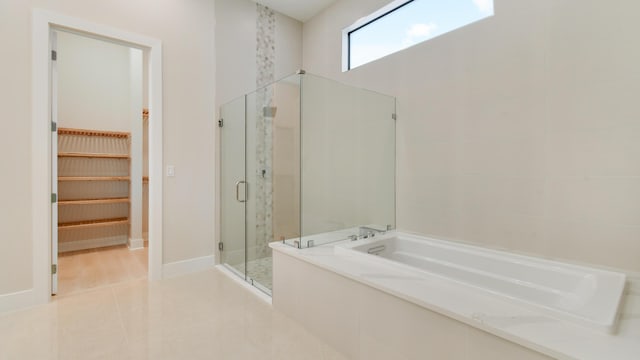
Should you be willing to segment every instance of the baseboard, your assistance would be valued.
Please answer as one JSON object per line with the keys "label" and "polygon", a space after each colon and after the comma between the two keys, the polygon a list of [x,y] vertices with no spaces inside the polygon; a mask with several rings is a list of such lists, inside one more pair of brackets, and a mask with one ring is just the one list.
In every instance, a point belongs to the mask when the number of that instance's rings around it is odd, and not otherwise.
{"label": "baseboard", "polygon": [[128,245],[130,250],[144,249],[144,238],[132,239],[130,238],[128,241]]}
{"label": "baseboard", "polygon": [[75,251],[96,248],[118,245],[122,245],[127,244],[127,240],[121,236],[115,236],[113,237],[85,240],[59,243],[58,248],[58,252],[62,252]]}
{"label": "baseboard", "polygon": [[171,278],[191,273],[205,270],[214,268],[215,264],[215,257],[212,255],[208,256],[202,257],[165,264],[164,263],[162,272],[163,278]]}
{"label": "baseboard", "polygon": [[0,314],[1,314],[18,310],[33,306],[37,304],[36,298],[33,288],[28,290],[20,291],[18,292],[0,295]]}

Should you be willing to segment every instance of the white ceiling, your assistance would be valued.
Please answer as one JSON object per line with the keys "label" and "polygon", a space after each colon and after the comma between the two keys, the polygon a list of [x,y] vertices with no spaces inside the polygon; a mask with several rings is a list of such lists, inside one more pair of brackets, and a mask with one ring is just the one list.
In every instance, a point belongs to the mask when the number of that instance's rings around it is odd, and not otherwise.
{"label": "white ceiling", "polygon": [[308,20],[323,10],[336,1],[337,0],[254,0],[254,1],[262,4],[276,11],[303,22]]}

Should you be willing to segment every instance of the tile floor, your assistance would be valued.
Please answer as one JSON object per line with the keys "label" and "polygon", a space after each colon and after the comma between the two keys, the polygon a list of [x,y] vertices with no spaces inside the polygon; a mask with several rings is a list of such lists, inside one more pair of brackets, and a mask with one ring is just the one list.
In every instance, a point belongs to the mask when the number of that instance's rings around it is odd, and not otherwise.
{"label": "tile floor", "polygon": [[76,359],[190,359],[258,359],[263,360],[346,359],[299,325],[216,269],[155,282],[140,280],[110,285],[66,296],[57,296],[48,304],[17,312],[0,315],[0,359],[57,359],[61,360]]}
{"label": "tile floor", "polygon": [[148,263],[148,248],[129,250],[126,245],[78,251],[59,254],[58,263],[58,278],[59,282],[58,295],[67,295],[93,288],[134,280],[146,279]]}

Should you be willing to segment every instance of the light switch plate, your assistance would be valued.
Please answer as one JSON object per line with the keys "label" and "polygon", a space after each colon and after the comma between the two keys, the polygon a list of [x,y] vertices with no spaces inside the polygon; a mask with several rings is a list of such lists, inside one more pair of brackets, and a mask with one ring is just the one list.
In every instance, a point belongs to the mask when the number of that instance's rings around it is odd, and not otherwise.
{"label": "light switch plate", "polygon": [[175,175],[175,167],[172,165],[168,165],[166,169],[166,170],[167,177],[174,177]]}

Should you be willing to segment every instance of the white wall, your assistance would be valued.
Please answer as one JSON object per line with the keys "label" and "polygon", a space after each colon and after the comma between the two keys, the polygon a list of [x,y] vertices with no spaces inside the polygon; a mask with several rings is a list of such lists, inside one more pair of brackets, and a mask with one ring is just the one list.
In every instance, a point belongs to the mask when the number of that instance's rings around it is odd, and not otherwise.
{"label": "white wall", "polygon": [[276,43],[275,60],[275,79],[279,80],[291,75],[301,68],[302,64],[302,23],[283,14],[276,12],[275,43]]}
{"label": "white wall", "polygon": [[5,136],[4,141],[0,142],[0,148],[4,154],[12,155],[0,157],[0,163],[4,174],[12,173],[12,176],[2,176],[0,181],[6,196],[0,210],[0,270],[4,275],[0,277],[0,294],[12,293],[30,288],[32,281],[32,250],[30,224],[31,219],[30,172],[31,151],[30,146],[30,68],[29,13],[25,1],[0,1],[0,37],[5,47],[3,54],[14,54],[4,61],[0,71],[0,115],[2,119],[0,129]]}
{"label": "white wall", "polygon": [[1,185],[6,191],[5,204],[0,211],[0,272],[12,276],[0,276],[0,295],[32,288],[33,265],[31,237],[31,123],[30,118],[31,80],[31,11],[33,7],[46,9],[132,32],[160,39],[163,43],[163,67],[164,163],[176,165],[176,177],[164,181],[163,247],[164,263],[212,255],[214,232],[214,158],[215,74],[214,3],[208,0],[160,1],[137,1],[117,0],[106,2],[89,2],[77,0],[43,1],[5,0],[0,3],[0,41],[3,45],[3,54],[12,54],[4,58],[0,76],[0,114],[5,141],[0,142],[0,150],[9,156],[3,156],[0,164],[10,176],[2,176]]}
{"label": "white wall", "polygon": [[640,109],[636,104],[640,86],[640,44],[636,39],[640,26],[634,17],[640,9],[640,3],[626,2],[526,0],[520,1],[495,0],[495,16],[344,73],[341,72],[341,30],[386,4],[387,0],[342,0],[304,24],[303,67],[310,72],[393,95],[398,97],[397,148],[397,215],[398,229],[551,257],[638,271],[640,266]]}
{"label": "white wall", "polygon": [[216,111],[222,105],[240,96],[255,90],[256,86],[256,4],[248,0],[215,0],[216,12]]}
{"label": "white wall", "polygon": [[130,87],[130,53],[128,47],[60,31],[57,35],[58,41],[57,47],[58,57],[57,65],[58,73],[58,103],[59,127],[93,129],[131,132],[132,126],[130,115],[131,92]]}
{"label": "white wall", "polygon": [[[216,48],[217,52],[216,63],[216,100],[217,107],[245,94],[256,91],[256,3],[249,0],[216,0]],[[285,15],[275,12],[276,21],[275,32],[275,79],[282,79],[300,69],[302,64],[302,23]]]}

